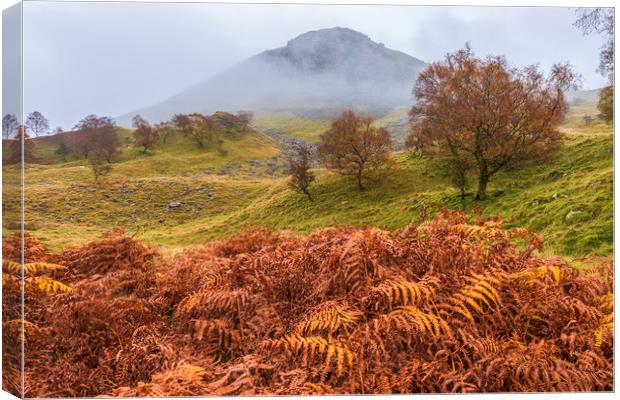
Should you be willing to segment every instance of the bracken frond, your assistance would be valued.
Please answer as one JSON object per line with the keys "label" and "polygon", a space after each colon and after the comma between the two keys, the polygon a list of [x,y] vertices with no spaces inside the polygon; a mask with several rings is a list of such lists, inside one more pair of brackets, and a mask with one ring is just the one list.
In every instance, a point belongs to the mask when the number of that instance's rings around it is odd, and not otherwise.
{"label": "bracken frond", "polygon": [[227,313],[232,314],[237,313],[246,306],[248,298],[247,290],[204,290],[189,296],[180,303],[177,310],[182,314],[189,314],[193,312],[223,314]]}
{"label": "bracken frond", "polygon": [[344,372],[346,367],[349,372],[353,369],[354,355],[347,344],[341,341],[328,340],[320,336],[310,336],[306,337],[298,334],[292,334],[277,340],[269,340],[268,344],[270,348],[282,350],[287,354],[291,356],[302,356],[302,363],[307,366],[312,365],[317,359],[321,358],[324,364],[325,371],[331,370],[331,366],[335,364],[337,376],[341,376]]}
{"label": "bracken frond", "polygon": [[311,313],[298,323],[295,329],[295,334],[306,335],[318,331],[326,331],[331,334],[342,328],[345,329],[358,321],[363,313],[330,301],[320,307],[317,311]]}
{"label": "bracken frond", "polygon": [[614,325],[614,313],[613,309],[614,303],[614,297],[612,293],[606,295],[600,296],[594,299],[594,303],[598,305],[600,310],[605,313],[601,320],[599,327],[594,332],[594,340],[596,348],[601,348],[605,342],[613,343]]}
{"label": "bracken frond", "polygon": [[416,307],[412,306],[402,306],[385,316],[384,320],[390,325],[405,330],[411,334],[434,336],[439,336],[443,334],[451,335],[451,330],[447,323],[439,316],[431,313],[427,313],[422,311]]}
{"label": "bracken frond", "polygon": [[390,280],[372,289],[370,296],[374,301],[374,309],[378,310],[381,304],[386,304],[388,309],[390,310],[397,306],[419,306],[424,303],[429,303],[435,292],[436,280],[425,279],[417,282],[413,282],[404,280]]}
{"label": "bracken frond", "polygon": [[[32,262],[23,264],[24,274],[32,274],[37,272],[46,271],[50,271],[54,270],[65,269],[65,267],[61,265],[49,263],[36,262]],[[22,268],[22,264],[9,260],[4,259],[2,262],[3,269],[11,273],[19,273]]]}
{"label": "bracken frond", "polygon": [[527,283],[532,284],[538,281],[541,281],[548,284],[558,284],[570,277],[568,271],[561,267],[557,266],[550,266],[545,265],[534,268],[529,268],[515,273],[511,275],[511,278],[516,279],[522,279]]}
{"label": "bracken frond", "polygon": [[452,311],[465,317],[470,321],[474,321],[474,314],[484,314],[485,306],[491,308],[500,304],[500,297],[494,286],[499,284],[499,279],[477,274],[465,278],[470,283],[458,292],[451,296],[443,307]]}
{"label": "bracken frond", "polygon": [[24,280],[25,284],[38,290],[47,293],[67,293],[72,291],[72,288],[58,281],[46,277],[38,276],[33,277],[29,277]]}

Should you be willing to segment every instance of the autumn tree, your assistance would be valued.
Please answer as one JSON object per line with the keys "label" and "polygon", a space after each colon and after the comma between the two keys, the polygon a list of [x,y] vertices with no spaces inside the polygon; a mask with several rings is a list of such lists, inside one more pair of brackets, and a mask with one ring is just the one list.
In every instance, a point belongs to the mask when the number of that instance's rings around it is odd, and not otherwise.
{"label": "autumn tree", "polygon": [[49,122],[39,111],[35,111],[27,115],[26,121],[26,125],[29,130],[36,136],[43,134],[49,130]]}
{"label": "autumn tree", "polygon": [[62,158],[63,161],[66,161],[67,156],[71,154],[72,153],[71,149],[68,145],[66,140],[62,139],[59,144],[57,149],[56,149],[55,153]]}
{"label": "autumn tree", "polygon": [[390,134],[386,129],[373,126],[373,118],[357,116],[352,110],[344,111],[341,116],[332,122],[330,129],[321,135],[317,148],[318,158],[322,165],[343,175],[353,176],[360,190],[364,189],[363,182],[370,174],[385,165],[390,160],[392,142]]}
{"label": "autumn tree", "polygon": [[597,107],[600,113],[599,116],[605,123],[610,124],[613,122],[614,96],[614,88],[612,84],[603,88],[599,92],[599,99]]}
{"label": "autumn tree", "polygon": [[24,124],[17,127],[17,135],[8,143],[8,154],[6,160],[6,164],[18,164],[22,162],[29,163],[36,162],[37,160],[34,151],[35,143],[30,137],[27,132],[27,128]]}
{"label": "autumn tree", "polygon": [[166,121],[165,122],[161,122],[154,125],[154,129],[156,130],[159,137],[163,144],[166,144],[169,139],[172,135],[174,133],[175,129],[172,123],[173,122]]}
{"label": "autumn tree", "polygon": [[159,139],[159,131],[153,127],[143,118],[140,115],[136,115],[132,120],[133,125],[135,129],[134,132],[134,147],[142,147],[145,154],[150,148],[151,149],[155,146]]}
{"label": "autumn tree", "polygon": [[72,134],[66,137],[65,141],[71,153],[75,155],[78,158],[88,159],[88,155],[92,148],[91,144],[86,136],[80,132],[73,132]]}
{"label": "autumn tree", "polygon": [[585,115],[583,118],[584,123],[587,127],[587,125],[591,125],[593,121],[593,119],[591,115]]}
{"label": "autumn tree", "polygon": [[109,117],[101,117],[91,114],[82,119],[73,129],[80,131],[80,135],[74,135],[73,146],[73,150],[82,157],[88,158],[89,154],[95,150],[99,153],[98,157],[103,157],[107,162],[111,162],[113,156],[117,153],[120,146],[120,141],[114,125],[114,120]]}
{"label": "autumn tree", "polygon": [[578,18],[575,24],[586,35],[593,33],[604,34],[607,38],[605,44],[601,47],[599,67],[598,70],[603,76],[607,75],[609,84],[599,92],[599,98],[597,106],[601,117],[607,124],[613,123],[614,71],[614,24],[615,20],[613,8],[582,8],[577,11]]}
{"label": "autumn tree", "polygon": [[558,149],[564,136],[558,129],[565,116],[567,105],[562,91],[576,87],[577,78],[568,65],[554,65],[547,79],[534,65],[519,69],[509,67],[504,57],[475,58],[468,45],[465,49],[447,55],[445,61],[432,63],[419,76],[413,89],[417,103],[410,111],[412,129],[407,142],[410,146],[420,147],[428,153],[450,154],[454,159],[472,158],[478,171],[478,187],[476,199],[481,200],[486,199],[487,185],[492,176],[504,168],[515,168],[531,160],[543,161],[552,151]]}
{"label": "autumn tree", "polygon": [[472,163],[467,158],[455,158],[450,156],[444,160],[444,168],[452,186],[459,190],[461,201],[464,201],[466,196],[466,192],[469,186],[469,173],[472,168]]}
{"label": "autumn tree", "polygon": [[172,121],[181,131],[184,135],[193,139],[199,148],[203,148],[207,145],[215,145],[219,152],[223,152],[222,142],[218,135],[220,127],[216,119],[199,113],[194,113],[190,114],[178,114],[173,117]]}
{"label": "autumn tree", "polygon": [[99,117],[94,114],[90,114],[83,118],[74,126],[73,130],[82,130],[84,131],[89,130],[93,130],[110,126],[113,126],[115,122],[111,117],[103,116],[105,117]]}
{"label": "autumn tree", "polygon": [[112,169],[111,163],[107,162],[107,154],[98,150],[94,150],[89,153],[88,158],[95,180],[98,180],[102,176],[109,174]]}
{"label": "autumn tree", "polygon": [[296,144],[286,153],[285,158],[287,171],[290,176],[289,186],[293,189],[299,191],[307,196],[310,201],[313,200],[309,191],[309,187],[315,179],[314,173],[310,170],[312,166],[313,154],[312,148],[306,144]]}
{"label": "autumn tree", "polygon": [[2,123],[2,133],[4,139],[10,139],[13,133],[19,125],[18,121],[15,115],[11,114],[7,114],[3,116]]}
{"label": "autumn tree", "polygon": [[242,110],[237,112],[237,116],[242,125],[243,129],[247,129],[252,120],[254,115],[252,111],[246,111]]}

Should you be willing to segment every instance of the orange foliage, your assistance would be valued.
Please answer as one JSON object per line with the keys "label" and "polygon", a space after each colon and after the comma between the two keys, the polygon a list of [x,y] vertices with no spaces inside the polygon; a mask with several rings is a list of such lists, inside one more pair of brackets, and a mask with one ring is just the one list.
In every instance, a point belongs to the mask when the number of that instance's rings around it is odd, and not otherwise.
{"label": "orange foliage", "polygon": [[207,246],[192,248],[170,259],[160,259],[151,247],[116,233],[92,244],[51,256],[69,267],[63,272],[75,291],[43,298],[40,327],[26,342],[26,396],[160,396],[306,394],[555,391],[596,391],[613,389],[613,269],[601,262],[582,274],[557,259],[543,259],[534,255],[542,244],[541,238],[521,229],[504,229],[497,219],[471,222],[461,213],[440,211],[435,219],[393,234],[377,229],[327,228],[306,236],[272,233],[265,229],[251,230]]}

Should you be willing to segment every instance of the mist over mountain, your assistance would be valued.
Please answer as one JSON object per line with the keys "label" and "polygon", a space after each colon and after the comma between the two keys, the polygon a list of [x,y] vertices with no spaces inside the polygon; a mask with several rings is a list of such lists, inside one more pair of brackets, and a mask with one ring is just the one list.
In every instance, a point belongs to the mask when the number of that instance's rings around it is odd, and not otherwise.
{"label": "mist over mountain", "polygon": [[128,125],[132,116],[138,113],[153,122],[169,119],[173,114],[194,112],[211,113],[216,111],[259,110],[289,110],[302,113],[314,113],[326,110],[340,110],[347,107],[369,111],[385,111],[395,106],[412,104],[411,92],[416,76],[427,66],[424,62],[401,52],[386,48],[383,44],[372,41],[368,36],[347,28],[332,28],[307,32],[289,41],[285,47],[265,51],[242,62],[163,102],[118,117],[119,124]]}

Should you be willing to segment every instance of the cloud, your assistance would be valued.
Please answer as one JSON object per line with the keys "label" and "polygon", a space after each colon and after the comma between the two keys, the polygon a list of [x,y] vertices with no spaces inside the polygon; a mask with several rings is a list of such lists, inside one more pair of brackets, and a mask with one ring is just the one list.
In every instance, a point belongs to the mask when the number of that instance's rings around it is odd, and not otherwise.
{"label": "cloud", "polygon": [[570,60],[584,76],[587,87],[600,87],[605,80],[595,72],[602,37],[594,35],[584,37],[573,25],[574,11],[563,8],[496,8],[474,7],[279,5],[260,4],[256,5],[188,3],[123,3],[25,2],[24,51],[25,56],[24,97],[26,112],[36,109],[47,115],[53,125],[71,126],[84,115],[92,113],[115,116],[159,102],[263,50],[284,46],[288,40],[306,31],[337,26],[347,27],[367,34],[371,39],[426,61],[440,60],[445,53],[461,47],[469,40],[478,55],[504,54],[517,66],[539,62],[544,69],[557,61]]}

